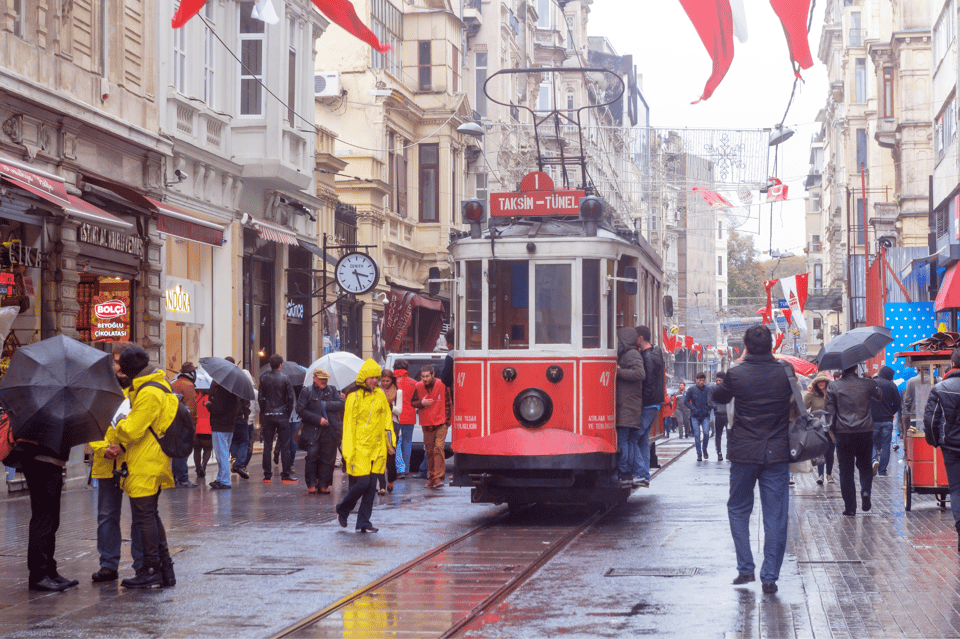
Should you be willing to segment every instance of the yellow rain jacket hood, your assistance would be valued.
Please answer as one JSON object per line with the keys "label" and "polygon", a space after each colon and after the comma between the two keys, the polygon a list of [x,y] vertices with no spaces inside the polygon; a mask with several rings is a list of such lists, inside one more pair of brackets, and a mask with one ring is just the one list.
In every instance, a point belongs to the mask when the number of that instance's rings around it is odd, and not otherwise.
{"label": "yellow rain jacket hood", "polygon": [[158,388],[142,386],[148,382],[156,382],[170,389],[162,371],[155,371],[133,379],[130,393],[132,405],[130,414],[107,432],[104,440],[109,444],[118,443],[126,449],[124,457],[128,467],[129,476],[122,480],[121,488],[131,497],[147,497],[155,494],[162,488],[172,488],[174,484],[170,461],[149,429],[151,426],[158,437],[162,437],[173,420],[178,407],[178,398],[172,393],[165,393]]}
{"label": "yellow rain jacket hood", "polygon": [[372,359],[364,362],[357,375],[358,389],[347,397],[344,415],[342,450],[348,474],[354,476],[384,473],[386,468],[387,442],[393,432],[392,411],[385,394],[378,385],[373,391],[367,389],[364,383],[367,377],[380,378],[381,367]]}

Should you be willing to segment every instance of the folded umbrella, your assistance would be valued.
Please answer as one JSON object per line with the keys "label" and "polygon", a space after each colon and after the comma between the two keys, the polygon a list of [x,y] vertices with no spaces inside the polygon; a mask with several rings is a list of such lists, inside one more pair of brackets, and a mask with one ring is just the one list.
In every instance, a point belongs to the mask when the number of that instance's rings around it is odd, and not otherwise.
{"label": "folded umbrella", "polygon": [[320,358],[311,364],[306,373],[311,379],[314,370],[318,368],[325,370],[331,375],[330,383],[338,389],[342,389],[351,383],[356,382],[356,377],[364,360],[349,352],[334,352]]}
{"label": "folded umbrella", "polygon": [[204,370],[214,381],[228,392],[248,401],[255,401],[256,397],[254,388],[246,374],[237,365],[219,357],[204,357],[199,360],[201,366]]}
{"label": "folded umbrella", "polygon": [[892,333],[889,329],[879,326],[871,326],[853,329],[838,336],[829,342],[818,355],[816,364],[820,370],[846,370],[875,356],[886,346],[894,341]]}
{"label": "folded umbrella", "polygon": [[56,452],[64,452],[73,446],[102,439],[124,397],[123,392],[118,382],[111,354],[85,345],[63,334],[19,348],[14,354],[8,370],[0,383],[0,403],[8,413],[14,437],[36,443]]}
{"label": "folded umbrella", "polygon": [[[294,386],[303,386],[306,374],[306,369],[297,363],[289,360],[284,360],[279,370],[288,377]],[[260,376],[270,371],[271,367],[267,364],[262,367],[259,372]]]}

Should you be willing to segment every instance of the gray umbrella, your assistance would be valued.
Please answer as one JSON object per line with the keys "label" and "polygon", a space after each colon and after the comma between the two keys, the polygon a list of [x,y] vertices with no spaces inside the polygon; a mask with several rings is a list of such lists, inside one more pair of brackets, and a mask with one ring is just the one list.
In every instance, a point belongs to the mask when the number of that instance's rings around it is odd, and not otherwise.
{"label": "gray umbrella", "polygon": [[254,401],[256,397],[253,386],[242,369],[225,359],[217,357],[204,357],[199,360],[200,364],[206,373],[219,385],[232,394],[249,401]]}
{"label": "gray umbrella", "polygon": [[34,442],[56,452],[66,451],[72,446],[102,439],[124,397],[117,379],[111,354],[85,345],[66,336],[59,335],[20,348],[14,353],[8,370],[0,383],[0,402],[9,414],[14,437]]}
{"label": "gray umbrella", "polygon": [[[303,386],[306,373],[306,369],[297,363],[289,360],[284,360],[279,370],[288,377],[294,386]],[[270,371],[272,367],[268,364],[261,367],[259,374],[261,376]]]}
{"label": "gray umbrella", "polygon": [[829,342],[819,353],[816,363],[820,370],[846,370],[877,355],[883,348],[894,341],[892,333],[889,329],[879,326],[871,326],[853,329],[838,336]]}

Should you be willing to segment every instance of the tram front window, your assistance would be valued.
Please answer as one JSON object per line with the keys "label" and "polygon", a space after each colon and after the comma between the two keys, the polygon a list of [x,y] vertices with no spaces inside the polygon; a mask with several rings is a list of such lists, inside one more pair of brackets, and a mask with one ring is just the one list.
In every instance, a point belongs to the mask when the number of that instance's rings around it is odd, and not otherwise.
{"label": "tram front window", "polygon": [[529,328],[529,263],[525,261],[514,261],[498,260],[489,262],[489,301],[490,305],[489,348],[494,350],[503,349],[527,349],[530,343]]}
{"label": "tram front window", "polygon": [[536,340],[537,344],[571,344],[572,297],[571,264],[537,264],[535,268]]}

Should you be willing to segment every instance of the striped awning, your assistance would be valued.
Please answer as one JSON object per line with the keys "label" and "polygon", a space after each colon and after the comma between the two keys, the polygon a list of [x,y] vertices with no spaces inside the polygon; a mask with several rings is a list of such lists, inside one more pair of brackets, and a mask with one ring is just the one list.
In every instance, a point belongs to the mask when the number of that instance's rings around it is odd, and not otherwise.
{"label": "striped awning", "polygon": [[299,246],[296,235],[291,231],[284,228],[254,217],[250,216],[257,231],[260,237],[269,241],[295,246]]}

